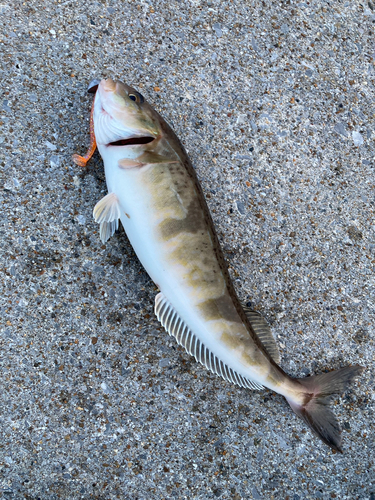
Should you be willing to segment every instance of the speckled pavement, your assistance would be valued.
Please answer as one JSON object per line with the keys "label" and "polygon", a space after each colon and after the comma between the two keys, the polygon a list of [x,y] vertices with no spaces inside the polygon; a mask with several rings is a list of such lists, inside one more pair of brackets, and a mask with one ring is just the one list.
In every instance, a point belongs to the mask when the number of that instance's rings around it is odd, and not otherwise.
{"label": "speckled pavement", "polygon": [[[6,499],[123,499],[127,500],[192,499],[375,499],[374,436],[374,280],[375,246],[374,204],[375,72],[375,3],[371,1],[198,1],[36,1],[5,0],[0,5],[1,114],[0,119],[1,212],[0,457],[0,497]],[[156,289],[138,261],[123,231],[102,245],[92,215],[93,206],[106,192],[102,161],[97,153],[86,170],[72,164],[72,152],[84,153],[88,145],[88,120],[92,96],[85,91],[92,78],[117,77],[139,89],[174,128],[188,150],[202,184],[239,296],[267,317],[282,352],[281,367],[294,376],[305,376],[357,362],[368,370],[333,407],[343,427],[344,455],[334,453],[318,440],[294,414],[281,396],[266,390],[258,392],[238,388],[209,373],[181,349],[161,328],[152,312]]]}

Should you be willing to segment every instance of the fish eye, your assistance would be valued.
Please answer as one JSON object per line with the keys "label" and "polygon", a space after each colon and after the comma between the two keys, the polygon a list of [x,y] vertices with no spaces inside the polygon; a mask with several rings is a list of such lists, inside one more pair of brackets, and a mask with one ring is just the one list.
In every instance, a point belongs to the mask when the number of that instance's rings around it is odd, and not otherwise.
{"label": "fish eye", "polygon": [[144,102],[144,98],[143,97],[140,93],[136,92],[138,93],[132,93],[128,95],[130,99],[138,103],[142,103]]}

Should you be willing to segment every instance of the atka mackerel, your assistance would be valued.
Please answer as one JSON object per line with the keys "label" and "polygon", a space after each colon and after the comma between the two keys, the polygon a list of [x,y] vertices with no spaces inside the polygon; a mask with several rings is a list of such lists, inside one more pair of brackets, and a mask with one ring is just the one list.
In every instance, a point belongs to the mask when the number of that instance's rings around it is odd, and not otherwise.
{"label": "atka mackerel", "polygon": [[100,225],[100,237],[104,243],[114,234],[120,219],[128,237],[140,261],[160,291],[155,300],[155,314],[169,334],[203,365],[223,378],[242,387],[260,389],[264,386],[284,396],[296,414],[300,416],[323,441],[335,450],[341,451],[341,432],[338,422],[329,408],[329,402],[335,394],[344,392],[347,386],[364,369],[359,366],[347,366],[336,371],[302,379],[293,379],[278,366],[279,356],[276,344],[267,324],[259,314],[242,306],[233,287],[211,217],[195,172],[182,145],[171,128],[145,100],[142,95],[128,85],[108,79],[93,82],[88,89],[95,94],[91,117],[91,143],[89,152],[84,158],[74,154],[74,162],[84,166],[95,149],[95,140],[104,162],[108,194],[94,207],[94,218]]}

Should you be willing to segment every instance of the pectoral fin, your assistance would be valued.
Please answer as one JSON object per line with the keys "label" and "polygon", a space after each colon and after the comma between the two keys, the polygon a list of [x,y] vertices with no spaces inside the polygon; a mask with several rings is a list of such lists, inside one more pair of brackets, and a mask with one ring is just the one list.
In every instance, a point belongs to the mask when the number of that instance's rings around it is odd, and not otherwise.
{"label": "pectoral fin", "polygon": [[100,237],[102,242],[105,243],[114,233],[118,228],[118,222],[121,214],[118,199],[115,193],[109,193],[96,204],[93,211],[93,215],[96,222],[100,224]]}
{"label": "pectoral fin", "polygon": [[145,165],[146,164],[165,163],[169,164],[173,163],[177,163],[177,161],[172,159],[169,157],[161,155],[151,151],[147,151],[137,158],[137,162],[138,161]]}
{"label": "pectoral fin", "polygon": [[136,159],[128,159],[126,158],[119,160],[118,164],[119,168],[123,169],[127,169],[140,168],[146,165],[161,163],[166,164],[177,163],[177,161],[162,155],[160,155],[154,152],[145,152]]}
{"label": "pectoral fin", "polygon": [[118,164],[119,168],[127,170],[125,169],[128,169],[139,168],[143,166],[143,164],[137,160],[124,158],[124,159],[119,160]]}

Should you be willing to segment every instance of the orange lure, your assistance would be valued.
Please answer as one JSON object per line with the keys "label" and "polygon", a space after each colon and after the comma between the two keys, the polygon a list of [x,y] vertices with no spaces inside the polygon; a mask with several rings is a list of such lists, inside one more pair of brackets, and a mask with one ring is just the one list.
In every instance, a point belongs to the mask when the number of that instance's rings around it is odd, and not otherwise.
{"label": "orange lure", "polygon": [[96,140],[94,130],[94,124],[93,120],[94,106],[95,99],[94,99],[91,110],[90,117],[90,144],[89,148],[87,152],[84,156],[82,156],[75,154],[72,156],[73,162],[82,167],[85,167],[93,155],[95,151],[97,146],[96,144]]}

